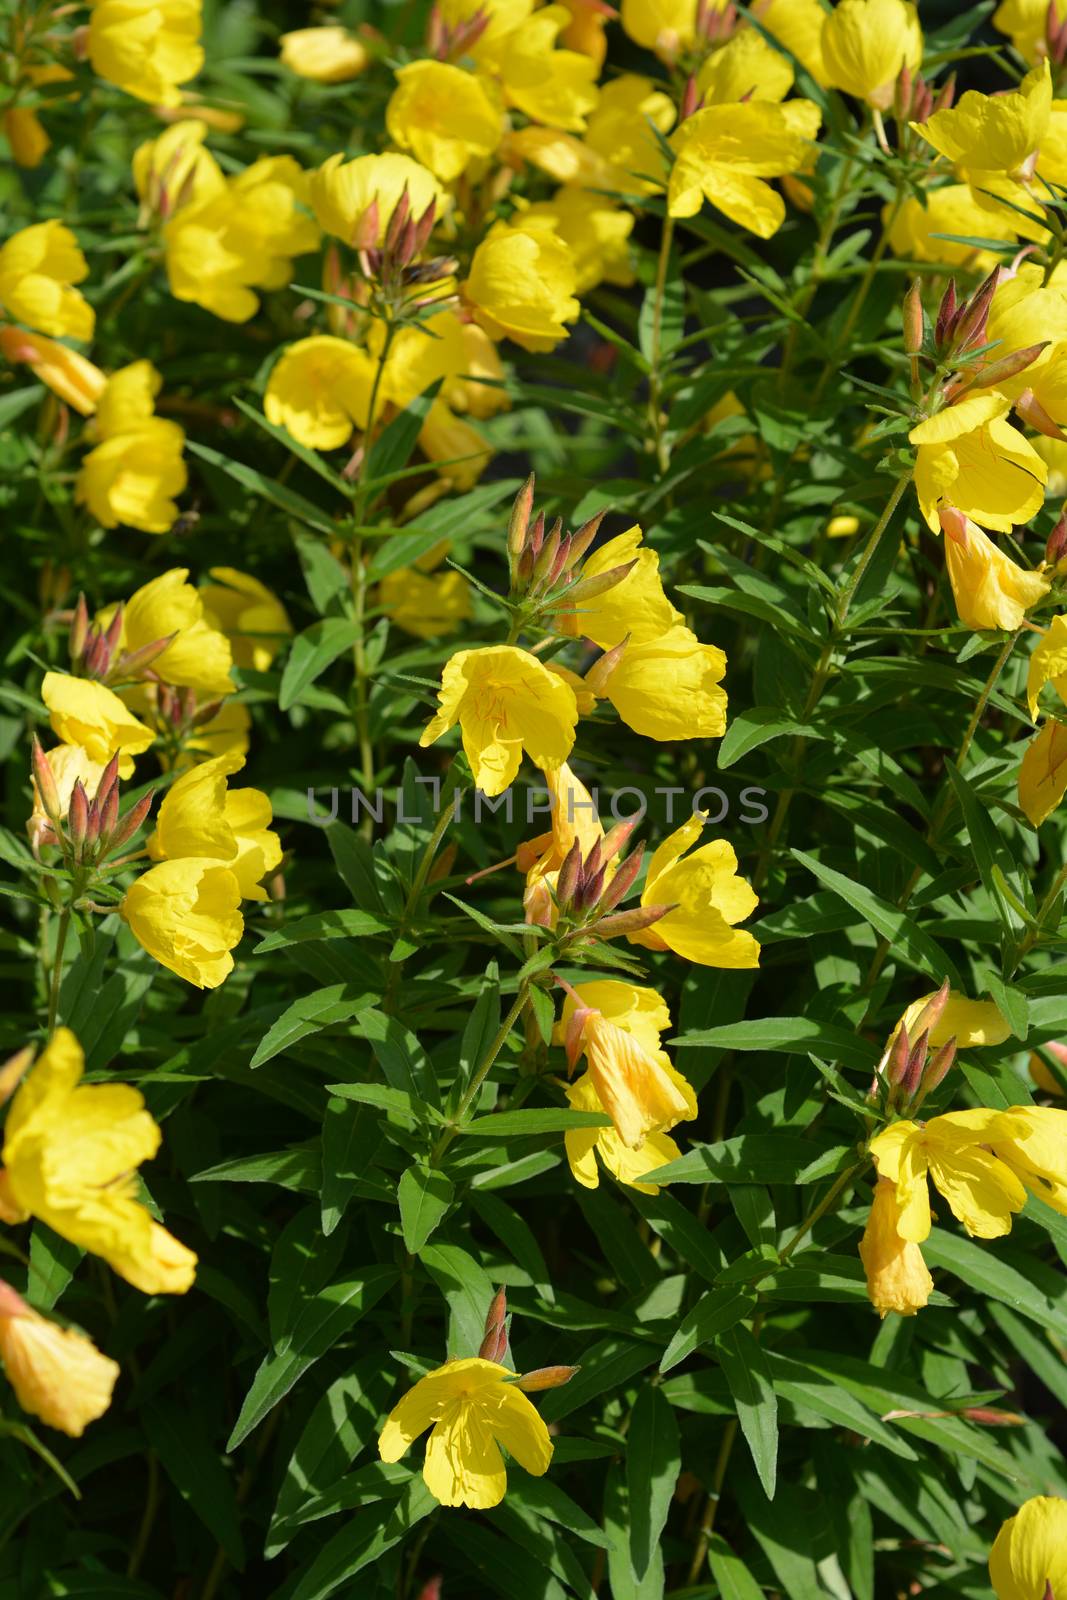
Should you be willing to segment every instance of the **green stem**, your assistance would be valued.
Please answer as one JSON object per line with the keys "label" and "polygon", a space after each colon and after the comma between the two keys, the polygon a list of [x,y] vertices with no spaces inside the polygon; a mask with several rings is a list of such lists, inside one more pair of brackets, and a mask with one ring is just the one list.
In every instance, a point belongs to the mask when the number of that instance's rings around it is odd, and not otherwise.
{"label": "green stem", "polygon": [[661,409],[662,383],[661,367],[663,315],[667,278],[674,232],[674,219],[668,214],[664,218],[654,291],[649,381],[649,423],[658,466],[661,475],[668,470],[670,456],[667,447]]}
{"label": "green stem", "polygon": [[520,985],[515,999],[479,1066],[475,1071],[460,1101],[452,1125],[444,1131],[434,1147],[430,1159],[430,1167],[437,1166],[456,1135],[458,1128],[476,1097],[527,1003],[530,989],[529,980],[524,980]]}
{"label": "green stem", "polygon": [[55,953],[51,971],[47,1028],[48,1039],[51,1040],[57,1029],[61,986],[63,971],[63,955],[71,921],[71,911],[69,906],[62,909],[57,932]]}

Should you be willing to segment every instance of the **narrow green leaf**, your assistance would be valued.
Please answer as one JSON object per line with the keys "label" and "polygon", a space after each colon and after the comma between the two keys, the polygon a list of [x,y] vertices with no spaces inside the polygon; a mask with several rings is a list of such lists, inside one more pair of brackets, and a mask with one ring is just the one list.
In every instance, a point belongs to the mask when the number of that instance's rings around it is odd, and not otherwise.
{"label": "narrow green leaf", "polygon": [[717,1355],[734,1400],[741,1429],[748,1445],[761,1483],[768,1499],[774,1500],[777,1477],[778,1435],[778,1414],[777,1399],[767,1358],[753,1334],[739,1323],[723,1333],[717,1342]]}
{"label": "narrow green leaf", "polygon": [[442,1221],[452,1202],[454,1191],[452,1181],[440,1171],[416,1164],[403,1171],[398,1186],[398,1198],[404,1244],[411,1255],[417,1254]]}

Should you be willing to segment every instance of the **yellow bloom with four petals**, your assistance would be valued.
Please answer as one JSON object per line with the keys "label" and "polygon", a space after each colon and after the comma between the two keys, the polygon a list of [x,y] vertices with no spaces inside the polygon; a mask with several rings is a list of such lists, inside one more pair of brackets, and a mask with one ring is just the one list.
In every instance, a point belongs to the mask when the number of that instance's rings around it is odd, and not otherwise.
{"label": "yellow bloom with four petals", "polygon": [[161,862],[140,876],[127,891],[119,911],[142,947],[164,966],[198,988],[217,988],[233,969],[232,949],[239,943],[245,927],[240,912],[241,888],[236,875],[227,864],[205,857],[186,857]]}
{"label": "yellow bloom with four petals", "polygon": [[568,335],[567,323],[577,319],[581,308],[575,296],[578,278],[574,256],[548,220],[532,217],[527,222],[521,214],[512,224],[494,223],[476,250],[462,291],[476,319],[493,339],[509,338],[529,351],[549,351]]}
{"label": "yellow bloom with four petals", "polygon": [[205,56],[200,44],[201,22],[201,0],[94,0],[89,21],[87,48],[90,62],[96,73],[129,94],[152,105],[171,107],[182,103],[181,85],[199,73]]}
{"label": "yellow bloom with four petals", "polygon": [[270,373],[264,398],[264,410],[269,422],[285,427],[297,442],[314,449],[336,449],[347,443],[354,429],[366,428],[376,365],[367,352],[345,339],[329,335],[313,335],[286,347]]}
{"label": "yellow bloom with four petals", "polygon": [[391,140],[444,182],[453,182],[474,162],[487,160],[497,148],[503,133],[503,113],[480,78],[444,61],[423,60],[411,62],[396,72],[397,86],[386,107],[386,125]]}
{"label": "yellow bloom with four petals", "polygon": [[695,964],[732,969],[754,968],[759,965],[760,945],[750,933],[735,926],[753,913],[759,900],[747,881],[737,875],[737,856],[726,840],[714,840],[693,850],[707,820],[702,812],[691,816],[657,848],[649,862],[641,905],[670,905],[673,909],[648,928],[628,936],[629,941],[657,951],[669,950]]}
{"label": "yellow bloom with four petals", "polygon": [[763,239],[774,236],[785,217],[785,202],[766,180],[802,170],[809,158],[822,118],[818,107],[811,101],[796,99],[783,104],[764,101],[709,106],[687,119],[670,139],[677,156],[668,180],[668,211],[673,218],[697,216],[705,199],[735,222]]}
{"label": "yellow bloom with four petals", "polygon": [[914,1315],[926,1305],[933,1290],[933,1282],[918,1244],[902,1237],[898,1229],[899,1209],[895,1184],[887,1178],[879,1177],[859,1251],[866,1274],[869,1299],[882,1318],[891,1312],[901,1315]]}
{"label": "yellow bloom with four petals", "polygon": [[586,675],[585,681],[597,697],[609,699],[624,722],[638,734],[660,741],[721,737],[726,728],[727,695],[720,683],[726,669],[726,654],[716,646],[701,643],[689,628],[679,623],[655,638],[627,644],[616,659],[611,654],[600,659]]}
{"label": "yellow bloom with four petals", "polygon": [[88,265],[72,231],[56,219],[25,227],[0,245],[0,304],[12,318],[43,334],[87,340],[93,336],[95,312],[75,286],[88,276]]}

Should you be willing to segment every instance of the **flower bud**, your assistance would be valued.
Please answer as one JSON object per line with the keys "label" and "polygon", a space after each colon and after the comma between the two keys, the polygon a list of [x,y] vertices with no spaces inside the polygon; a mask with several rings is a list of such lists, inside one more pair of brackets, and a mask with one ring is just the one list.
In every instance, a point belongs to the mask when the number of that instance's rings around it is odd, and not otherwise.
{"label": "flower bud", "polygon": [[987,277],[957,314],[952,332],[953,349],[958,353],[985,344],[988,315],[992,300],[1000,281],[1001,270],[998,265]]}
{"label": "flower bud", "polygon": [[8,1101],[34,1060],[36,1047],[28,1044],[8,1058],[0,1067],[0,1106]]}
{"label": "flower bud", "polygon": [[645,930],[660,920],[676,907],[677,903],[638,907],[628,910],[614,913],[597,921],[594,930],[598,938],[609,939]]}
{"label": "flower bud", "polygon": [[88,830],[89,814],[89,804],[83,784],[80,779],[75,781],[71,794],[68,812],[68,830],[71,841],[76,851],[80,852],[85,843]]}
{"label": "flower bud", "polygon": [[903,344],[905,352],[909,355],[917,355],[923,349],[925,330],[920,280],[914,279],[905,296],[903,306]]}
{"label": "flower bud", "polygon": [[134,651],[124,653],[112,666],[108,675],[110,682],[121,682],[145,673],[152,665],[170,646],[177,637],[177,632],[140,647]]}
{"label": "flower bud", "polygon": [[1021,420],[1045,436],[1063,442],[1067,442],[1067,436],[1039,402],[1031,389],[1027,388],[1015,401],[1014,409]]}
{"label": "flower bud", "polygon": [[1048,564],[1054,566],[1067,554],[1067,510],[1060,517],[1050,535],[1046,545],[1045,559]]}
{"label": "flower bud", "polygon": [[945,1078],[955,1062],[957,1047],[956,1037],[955,1036],[939,1049],[927,1066],[921,1081],[921,1089],[923,1097],[933,1092]]}
{"label": "flower bud", "polygon": [[411,214],[410,209],[410,198],[406,184],[388,221],[384,243],[385,252],[391,255],[396,253]]}
{"label": "flower bud", "polygon": [[619,867],[600,899],[600,909],[605,913],[612,911],[625,897],[633,885],[640,871],[644,852],[643,841]]}
{"label": "flower bud", "polygon": [[938,310],[935,328],[935,340],[939,349],[946,344],[958,307],[955,278],[951,278],[943,295]]}
{"label": "flower bud", "polygon": [[559,1387],[567,1383],[581,1370],[579,1366],[570,1366],[556,1365],[535,1370],[518,1378],[515,1386],[527,1393],[532,1393]]}
{"label": "flower bud", "polygon": [[895,1086],[901,1083],[905,1074],[911,1050],[911,1046],[907,1030],[903,1022],[901,1022],[891,1048],[886,1068],[886,1077],[889,1084]]}
{"label": "flower bud", "polygon": [[610,569],[606,572],[587,578],[580,579],[567,590],[567,602],[568,606],[598,597],[621,583],[637,565],[637,558]]}
{"label": "flower bud", "polygon": [[606,512],[602,511],[587,521],[571,536],[570,547],[566,570],[573,570],[586,554],[597,534]]}
{"label": "flower bud", "polygon": [[515,497],[509,517],[507,535],[507,548],[510,555],[517,560],[525,545],[535,487],[535,475],[531,473]]}
{"label": "flower bud", "polygon": [[940,1021],[950,998],[950,986],[947,978],[939,989],[927,1002],[913,1023],[913,1030],[917,1035],[924,1031],[932,1032]]}
{"label": "flower bud", "polygon": [[630,640],[628,633],[619,644],[603,654],[586,673],[583,681],[595,696],[599,698],[604,694],[611,675],[619,664]]}
{"label": "flower bud", "polygon": [[581,845],[576,837],[557,874],[556,891],[557,904],[561,907],[569,907],[581,880],[582,872]]}
{"label": "flower bud", "polygon": [[72,663],[77,662],[83,653],[89,631],[89,616],[84,594],[79,593],[71,623],[68,638],[69,657]]}
{"label": "flower bud", "polygon": [[360,217],[355,227],[351,242],[356,251],[373,251],[376,247],[380,230],[380,211],[376,195]]}
{"label": "flower bud", "polygon": [[502,1361],[507,1349],[507,1309],[505,1288],[500,1288],[492,1300],[486,1319],[483,1340],[479,1350],[479,1358],[499,1363]]}
{"label": "flower bud", "polygon": [[137,832],[149,814],[154,800],[154,791],[149,791],[125,813],[109,831],[105,847],[109,851],[117,850],[126,844]]}
{"label": "flower bud", "polygon": [[34,734],[31,745],[31,766],[33,778],[42,807],[55,829],[59,829],[62,819],[62,808],[54,774],[38,738]]}
{"label": "flower bud", "polygon": [[965,549],[968,543],[966,516],[956,508],[951,506],[940,507],[938,513],[941,529],[944,534]]}
{"label": "flower bud", "polygon": [[979,388],[991,387],[1014,377],[1032,365],[1044,350],[1048,347],[1049,341],[1044,341],[1011,353],[980,368],[970,377],[966,386],[968,390]]}

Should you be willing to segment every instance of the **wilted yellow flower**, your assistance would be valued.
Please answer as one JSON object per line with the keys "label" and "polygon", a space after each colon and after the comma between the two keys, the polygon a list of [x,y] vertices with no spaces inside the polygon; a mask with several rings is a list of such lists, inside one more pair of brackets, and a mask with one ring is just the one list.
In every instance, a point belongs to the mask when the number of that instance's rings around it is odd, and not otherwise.
{"label": "wilted yellow flower", "polygon": [[521,111],[534,122],[579,133],[597,101],[597,64],[586,54],[556,47],[559,33],[568,26],[571,16],[563,4],[550,4],[534,11],[517,29],[495,41],[483,34],[477,50],[479,68],[494,73],[507,104]]}
{"label": "wilted yellow flower", "polygon": [[578,713],[573,690],[561,677],[550,672],[536,657],[518,647],[501,645],[456,652],[445,665],[439,695],[440,708],[421,736],[420,745],[426,748],[458,722],[461,728],[463,747],[478,787],[489,797],[502,793],[518,774],[524,749],[534,763],[544,769],[558,767],[568,756],[573,745]]}
{"label": "wilted yellow flower", "polygon": [[1050,717],[1028,745],[1021,763],[1018,780],[1019,806],[1036,829],[1058,808],[1067,790],[1067,726]]}
{"label": "wilted yellow flower", "polygon": [[369,58],[365,46],[347,29],[336,24],[298,29],[280,35],[280,62],[299,76],[324,84],[334,84],[348,81],[360,75],[366,68]]}
{"label": "wilted yellow flower", "polygon": [[205,621],[203,600],[197,590],[187,582],[188,569],[175,567],[136,590],[124,609],[123,640],[126,650],[133,652],[175,633],[174,641],[153,662],[153,672],[167,684],[190,688],[211,696],[230,694],[234,687],[230,674],[232,655],[227,637]]}
{"label": "wilted yellow flower", "polygon": [[697,1115],[697,1099],[691,1085],[674,1067],[664,1051],[627,1027],[625,1015],[615,1022],[598,1009],[589,1006],[586,995],[579,991],[583,1010],[575,1013],[582,1049],[586,1057],[589,1081],[606,1114],[610,1116],[620,1143],[637,1151],[652,1134],[667,1132],[680,1121],[691,1120]]}
{"label": "wilted yellow flower", "polygon": [[91,415],[107,380],[104,373],[90,361],[68,347],[46,337],[15,326],[0,327],[0,352],[11,364],[24,363],[30,367],[35,377],[46,385],[64,402],[83,415]]}
{"label": "wilted yellow flower", "polygon": [[682,617],[666,596],[659,573],[659,556],[654,550],[642,544],[643,534],[640,526],[635,526],[600,546],[582,565],[582,579],[599,577],[632,561],[636,563],[622,580],[606,592],[583,602],[580,598],[574,610],[561,612],[558,617],[559,631],[574,637],[587,637],[604,650],[610,650],[628,637],[634,646],[660,640],[682,621]]}
{"label": "wilted yellow flower", "polygon": [[136,1169],[157,1153],[162,1137],[138,1090],[122,1084],[81,1085],[84,1063],[82,1048],[71,1030],[60,1027],[12,1100],[4,1130],[2,1193],[8,1211],[36,1218],[75,1245],[103,1258],[118,1274],[145,1293],[184,1293],[192,1285],[197,1257],[157,1223],[137,1197]]}
{"label": "wilted yellow flower", "polygon": [[998,1600],[1045,1600],[1050,1592],[1054,1597],[1067,1592],[1067,1500],[1044,1496],[1028,1499],[1016,1514],[1003,1524],[989,1556],[989,1575]]}
{"label": "wilted yellow flower", "polygon": [[[572,1176],[585,1188],[596,1188],[600,1184],[597,1158],[618,1182],[647,1194],[658,1194],[660,1185],[637,1181],[646,1174],[680,1157],[681,1149],[667,1133],[652,1132],[634,1148],[624,1143],[615,1127],[575,1129],[565,1133],[565,1149]],[[587,1072],[566,1088],[566,1096],[572,1109],[591,1112],[605,1112],[591,1074]]]}
{"label": "wilted yellow flower", "polygon": [[1061,615],[1053,618],[1034,650],[1029,663],[1027,687],[1028,702],[1031,716],[1036,719],[1040,693],[1044,685],[1051,682],[1061,700],[1067,703],[1067,617]]}
{"label": "wilted yellow flower", "polygon": [[94,0],[89,21],[88,52],[93,71],[129,94],[152,105],[175,106],[182,102],[180,86],[199,72],[205,59],[200,45],[201,19],[201,0]]}
{"label": "wilted yellow flower", "polygon": [[1029,520],[1043,504],[1047,467],[1028,440],[1006,420],[1012,402],[994,390],[984,390],[958,402],[912,428],[908,437],[917,450],[914,481],[921,511],[932,532],[940,532],[939,510],[951,507],[985,528],[1003,532]]}
{"label": "wilted yellow flower", "polygon": [[162,965],[199,988],[217,988],[233,969],[232,949],[240,942],[245,924],[239,910],[241,890],[236,874],[226,865],[210,858],[185,857],[161,862],[140,876],[129,888],[119,910],[142,947]]}
{"label": "wilted yellow flower", "polygon": [[569,176],[563,169],[552,173],[561,181],[584,183],[591,187],[616,189],[631,194],[642,195],[662,187],[663,157],[653,129],[664,135],[669,133],[676,119],[676,109],[670,97],[650,79],[633,74],[624,74],[603,86],[596,106],[589,118],[584,142],[590,155],[603,164],[603,175],[592,174]]}
{"label": "wilted yellow flower", "polygon": [[750,933],[733,926],[753,913],[759,900],[747,881],[737,875],[737,856],[725,840],[715,840],[691,850],[701,834],[707,817],[700,812],[691,816],[657,848],[650,860],[641,905],[669,905],[673,908],[649,928],[627,936],[630,942],[655,950],[668,950],[696,964],[722,968],[753,968],[759,965],[760,945]]}
{"label": "wilted yellow flower", "polygon": [[236,878],[243,898],[265,902],[267,895],[259,881],[281,861],[282,853],[279,837],[270,829],[273,813],[268,796],[253,788],[229,791],[226,779],[244,766],[243,756],[227,754],[203,762],[179,777],[165,795],[159,809],[155,829],[147,841],[148,855],[155,861],[174,861],[192,857],[209,858],[225,864]]}
{"label": "wilted yellow flower", "polygon": [[429,639],[453,632],[471,616],[470,587],[462,573],[451,569],[441,572],[420,570],[416,567],[407,567],[385,574],[378,586],[378,603],[393,623],[404,631],[418,638]]}
{"label": "wilted yellow flower", "polygon": [[272,591],[251,575],[230,567],[212,567],[209,573],[212,583],[200,586],[199,592],[203,605],[205,622],[213,629],[224,634],[230,643],[234,666],[266,672],[285,639],[292,634],[292,626],[285,608]]}
{"label": "wilted yellow flower", "polygon": [[871,1208],[859,1250],[866,1273],[868,1296],[882,1318],[891,1312],[901,1315],[914,1315],[927,1304],[933,1288],[933,1282],[922,1255],[919,1244],[903,1238],[898,1231],[899,1210],[895,1185],[887,1178],[880,1177],[877,1181]]}
{"label": "wilted yellow flower", "polygon": [[492,156],[502,137],[503,121],[500,107],[494,104],[482,80],[456,66],[441,61],[420,60],[400,68],[396,74],[397,86],[386,107],[386,124],[390,139],[446,183],[458,178],[472,162]]}
{"label": "wilted yellow flower", "polygon": [[678,623],[659,637],[625,645],[617,659],[605,655],[586,675],[585,681],[598,698],[609,699],[625,723],[636,732],[659,741],[720,737],[725,732],[727,697],[720,683],[726,669],[726,655],[716,646],[702,644],[688,627]]}
{"label": "wilted yellow flower", "polygon": [[551,891],[555,888],[559,869],[577,840],[584,862],[594,845],[603,840],[604,832],[592,797],[567,763],[563,762],[559,767],[545,770],[543,776],[552,807],[550,831],[520,845],[516,855],[516,864],[526,877],[523,901],[525,921],[547,927],[555,926],[556,910]]}
{"label": "wilted yellow flower", "polygon": [[989,1146],[996,1148],[1000,1112],[981,1108],[934,1117],[924,1125],[911,1121],[897,1121],[873,1138],[869,1147],[880,1177],[893,1182],[898,1210],[897,1231],[902,1239],[918,1244],[928,1237],[931,1225],[928,1176],[968,1233],[983,1238],[997,1238],[1010,1232],[1012,1215],[1023,1208],[1027,1193],[1017,1174]]}
{"label": "wilted yellow flower", "polygon": [[840,0],[824,23],[821,40],[823,61],[828,83],[882,111],[892,104],[894,87],[903,67],[914,74],[921,65],[923,48],[922,33],[916,8],[906,0]]}
{"label": "wilted yellow flower", "polygon": [[736,103],[749,99],[779,102],[784,99],[793,86],[794,72],[788,58],[770,44],[753,27],[740,30],[705,59],[697,75],[697,88],[707,105]]}
{"label": "wilted yellow flower", "polygon": [[431,203],[436,203],[439,216],[446,198],[440,184],[426,167],[403,154],[387,153],[380,155],[366,155],[346,163],[342,154],[332,156],[311,174],[309,192],[311,206],[320,225],[327,232],[351,244],[365,214],[372,203],[377,205],[378,225],[377,244],[382,244],[390,216],[406,190],[412,213],[417,217],[422,215]]}
{"label": "wilted yellow flower", "polygon": [[1036,571],[1028,572],[1016,564],[971,520],[954,521],[954,529],[946,525],[945,548],[946,564],[960,620],[967,626],[977,630],[990,629],[1015,630],[1021,625],[1027,610],[1047,593],[1051,585],[1051,577]]}
{"label": "wilted yellow flower", "polygon": [[549,351],[568,335],[566,324],[577,319],[581,308],[575,296],[577,280],[575,261],[570,249],[549,226],[539,225],[535,218],[527,225],[521,216],[514,224],[495,223],[475,252],[463,291],[476,319],[493,339],[509,338],[529,351]]}
{"label": "wilted yellow flower", "polygon": [[764,0],[759,0],[753,10],[763,27],[790,51],[821,86],[827,86],[827,74],[822,51],[822,34],[827,15],[819,0]]}
{"label": "wilted yellow flower", "polygon": [[427,1444],[423,1478],[431,1494],[443,1505],[487,1509],[501,1503],[508,1483],[500,1445],[530,1474],[542,1476],[550,1464],[553,1448],[547,1427],[534,1406],[514,1381],[516,1374],[500,1364],[476,1357],[451,1361],[421,1378],[391,1411],[379,1437],[379,1453],[384,1462],[397,1462],[425,1429],[434,1428]]}
{"label": "wilted yellow flower", "polygon": [[704,199],[760,238],[771,238],[785,218],[783,197],[764,180],[803,169],[822,118],[814,102],[798,99],[781,105],[765,101],[709,106],[686,120],[670,139],[677,156],[668,181],[668,207],[671,217],[690,217],[699,213]]}
{"label": "wilted yellow flower", "polygon": [[181,118],[153,139],[141,144],[133,155],[132,170],[137,193],[149,213],[165,219],[181,208],[198,205],[225,190],[226,179],[214,156],[204,147],[209,125],[201,118]]}
{"label": "wilted yellow flower", "polygon": [[120,1369],[117,1363],[102,1354],[88,1337],[72,1329],[65,1329],[38,1313],[6,1283],[0,1283],[0,1355],[5,1373],[23,1410],[71,1437],[80,1438],[87,1424],[98,1419],[108,1408]]}
{"label": "wilted yellow flower", "polygon": [[1044,62],[1025,77],[1018,90],[992,96],[973,90],[966,91],[956,106],[935,112],[925,123],[910,124],[933,148],[959,167],[975,187],[982,187],[985,174],[1006,174],[1011,177],[1025,176],[1048,126],[1053,98],[1048,63]]}
{"label": "wilted yellow flower", "polygon": [[179,424],[153,415],[153,401],[163,381],[151,363],[142,359],[112,375],[102,390],[97,403],[94,429],[101,441],[84,459],[75,486],[76,502],[87,505],[102,527],[111,528],[123,524],[154,533],[167,533],[179,514],[174,498],[186,488],[187,473],[183,459],[185,436]]}
{"label": "wilted yellow flower", "polygon": [[560,189],[551,200],[533,203],[522,214],[523,224],[535,217],[545,219],[557,235],[571,250],[576,274],[575,291],[580,296],[603,281],[625,287],[635,281],[628,242],[635,223],[633,214],[614,205],[603,196],[571,186]]}
{"label": "wilted yellow flower", "polygon": [[354,428],[365,429],[377,364],[367,352],[345,339],[329,335],[313,335],[287,347],[271,371],[264,398],[264,411],[269,421],[288,430],[296,441],[311,448],[334,449],[348,443]]}
{"label": "wilted yellow flower", "polygon": [[942,235],[1012,241],[1019,237],[1016,224],[1023,220],[1006,208],[992,209],[989,201],[976,196],[968,183],[953,183],[943,187],[924,191],[925,204],[913,195],[907,196],[899,207],[888,206],[883,216],[891,248],[896,255],[953,266],[969,266],[981,271],[991,271],[1002,259],[991,251],[980,250]]}
{"label": "wilted yellow flower", "polygon": [[21,229],[0,246],[0,305],[13,318],[44,334],[87,340],[92,337],[95,319],[93,309],[74,286],[88,276],[88,265],[72,231],[55,219]]}
{"label": "wilted yellow flower", "polygon": [[50,671],[45,677],[41,689],[42,700],[49,712],[52,730],[63,743],[82,747],[90,759],[103,768],[117,753],[120,757],[119,776],[127,779],[134,770],[133,757],[148,749],[154,740],[153,732],[136,719],[116,694],[99,682]]}

